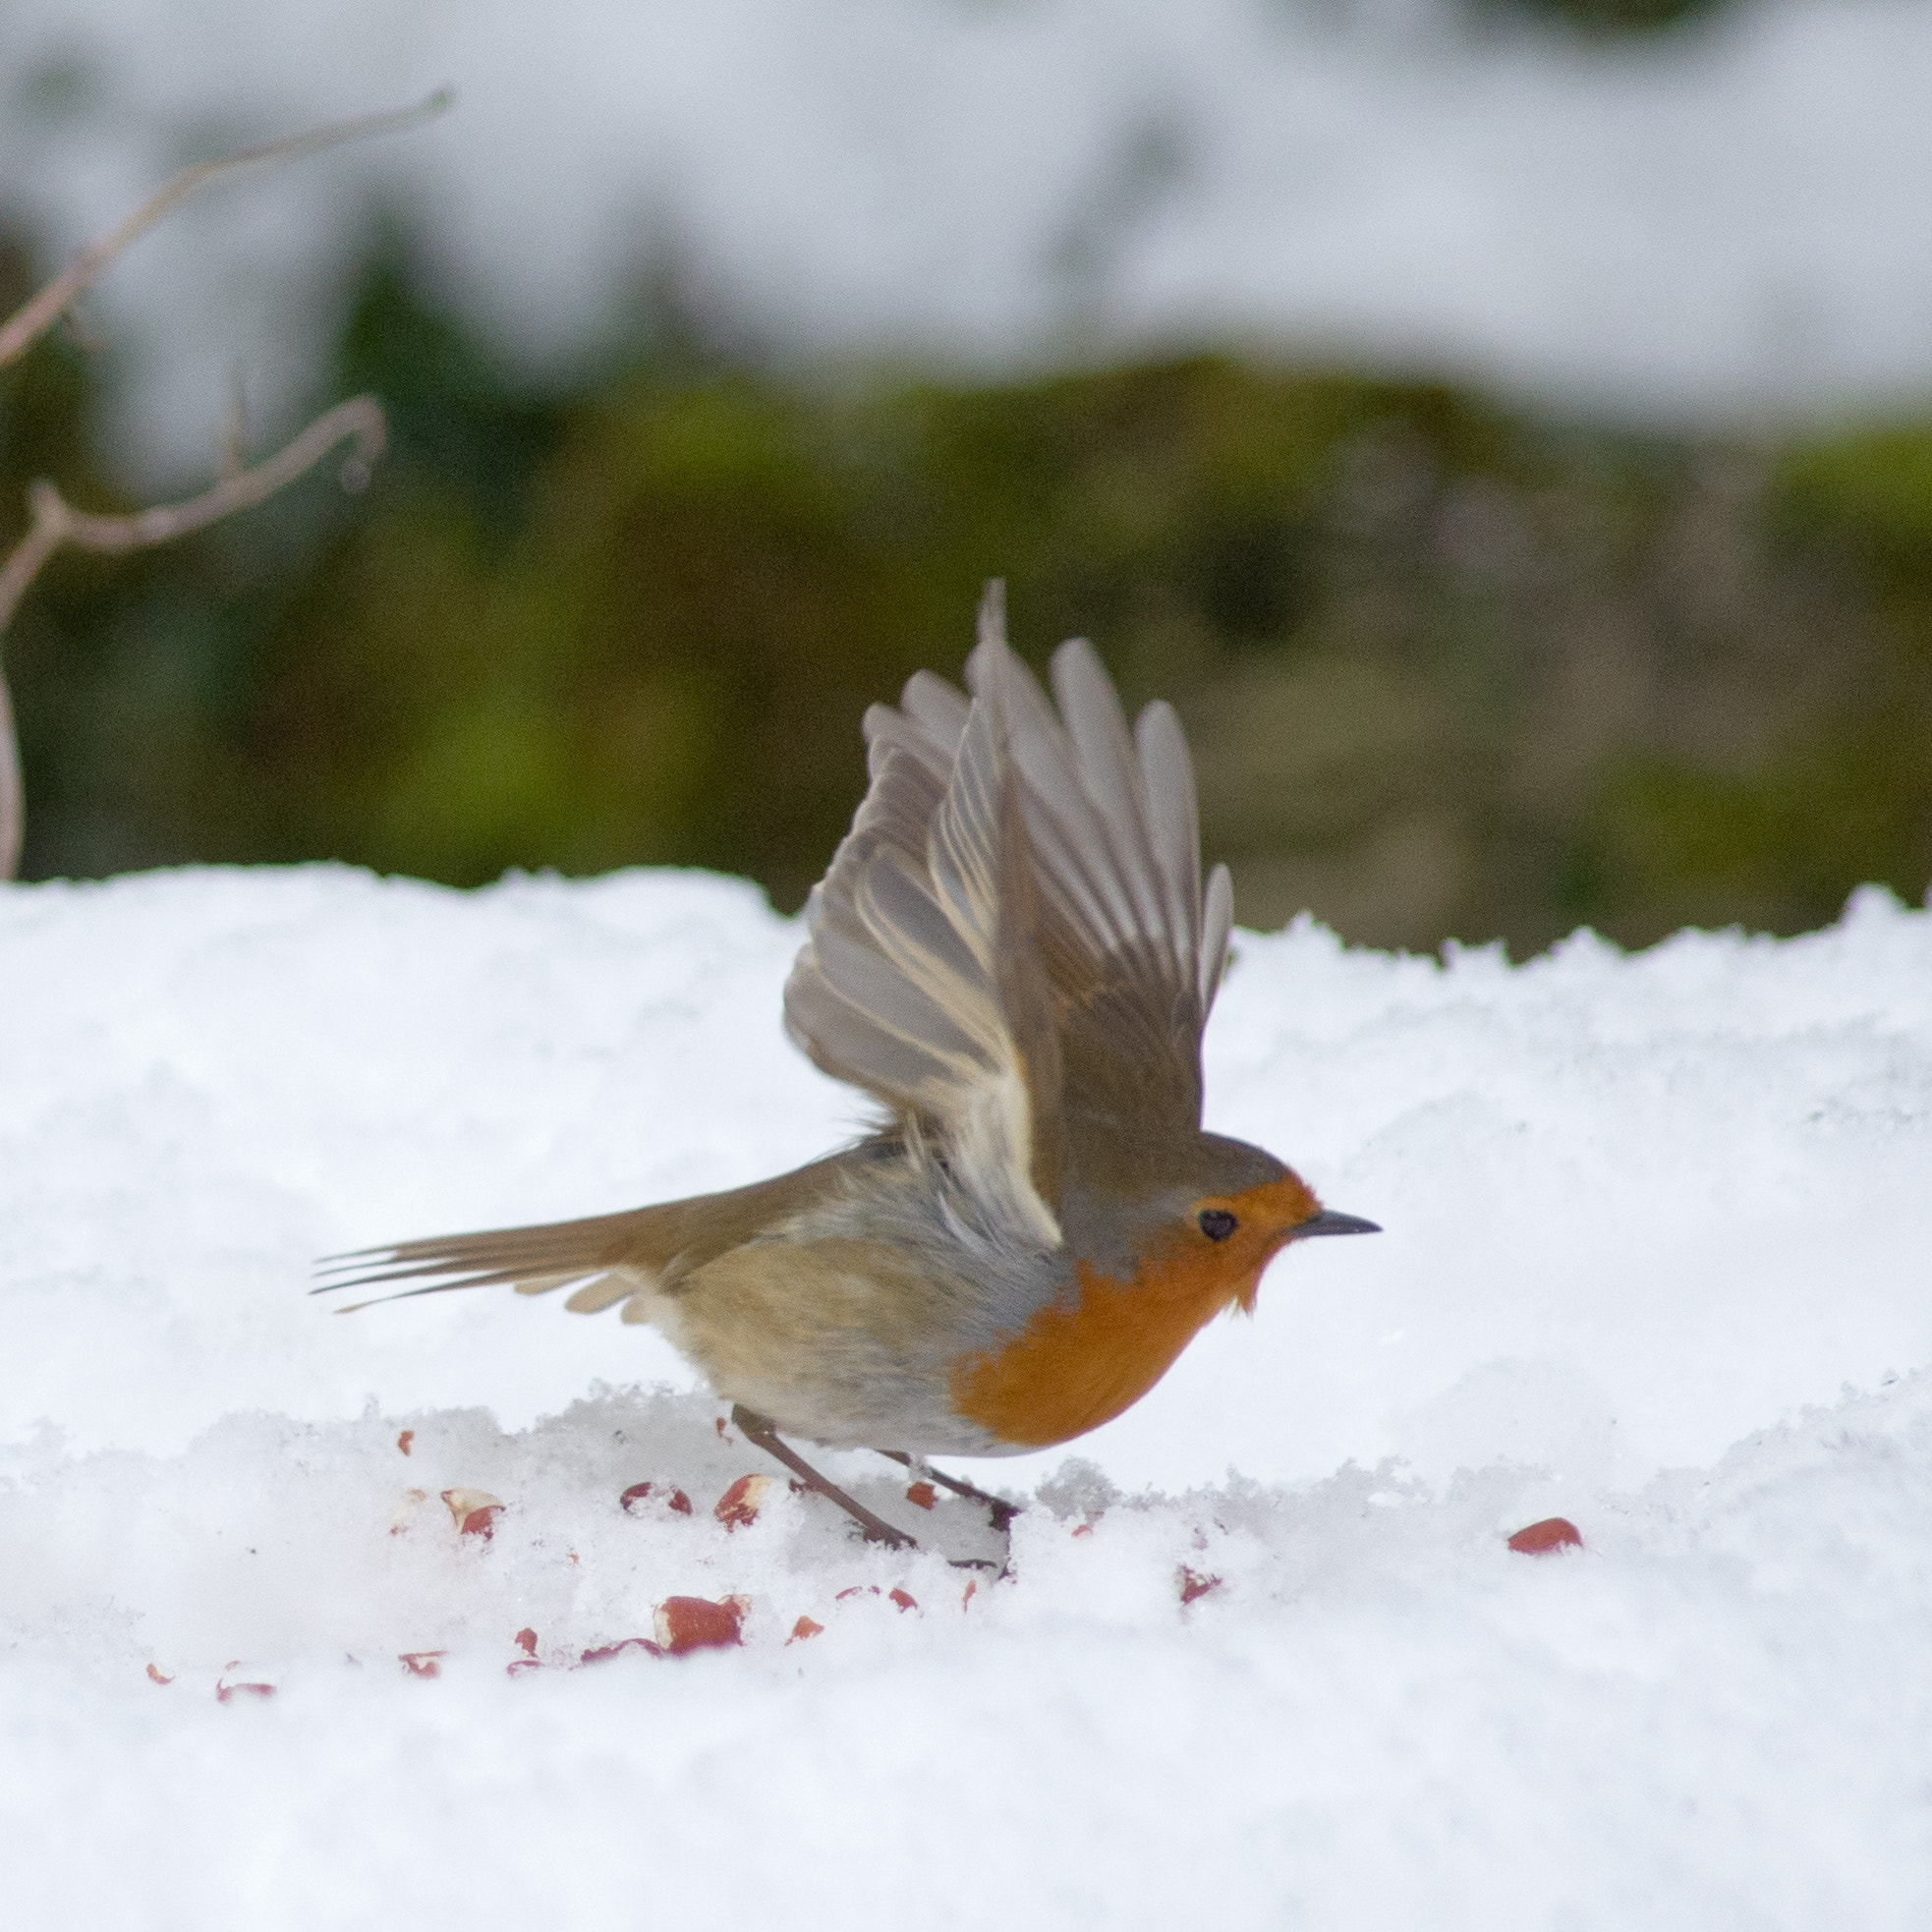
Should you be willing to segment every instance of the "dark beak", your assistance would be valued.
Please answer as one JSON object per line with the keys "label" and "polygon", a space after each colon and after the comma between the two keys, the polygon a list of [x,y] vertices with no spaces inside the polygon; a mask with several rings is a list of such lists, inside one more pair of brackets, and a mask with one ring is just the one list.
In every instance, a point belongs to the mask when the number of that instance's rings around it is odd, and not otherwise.
{"label": "dark beak", "polygon": [[1359,1234],[1383,1231],[1379,1224],[1362,1218],[1331,1210],[1324,1210],[1292,1229],[1292,1238],[1299,1239],[1314,1236]]}

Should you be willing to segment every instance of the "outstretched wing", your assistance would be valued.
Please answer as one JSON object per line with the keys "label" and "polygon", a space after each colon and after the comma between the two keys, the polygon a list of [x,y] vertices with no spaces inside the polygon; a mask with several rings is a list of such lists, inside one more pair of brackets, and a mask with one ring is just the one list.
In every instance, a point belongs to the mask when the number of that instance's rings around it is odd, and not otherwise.
{"label": "outstretched wing", "polygon": [[994,1222],[1037,1244],[1057,1245],[1059,1066],[1043,957],[1035,870],[1000,688],[986,690],[969,708],[936,679],[923,683],[918,700],[943,736],[913,726],[918,742],[893,743],[873,733],[871,788],[806,913],[809,936],[786,986],[784,1015],[793,1038],[824,1070],[870,1091],[937,1141]]}
{"label": "outstretched wing", "polygon": [[982,610],[981,640],[966,668],[971,700],[928,672],[911,679],[898,710],[876,706],[866,719],[873,786],[806,913],[809,932],[786,990],[786,1022],[796,1041],[824,1070],[871,1091],[901,1116],[920,1121],[967,1165],[981,1199],[1006,1200],[1015,1219],[1051,1240],[1066,1170],[1132,1165],[1136,1149],[1200,1124],[1199,1039],[1225,956],[1230,901],[1225,870],[1218,870],[1202,902],[1193,776],[1179,723],[1165,704],[1149,708],[1132,738],[1105,670],[1084,641],[1063,646],[1052,664],[1060,716],[1005,642],[997,586]]}

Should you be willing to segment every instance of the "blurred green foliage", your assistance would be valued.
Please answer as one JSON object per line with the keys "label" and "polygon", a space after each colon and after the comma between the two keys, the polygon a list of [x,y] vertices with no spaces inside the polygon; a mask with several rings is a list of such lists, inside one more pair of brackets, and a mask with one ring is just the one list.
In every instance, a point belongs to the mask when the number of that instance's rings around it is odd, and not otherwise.
{"label": "blurred green foliage", "polygon": [[1739,0],[1464,0],[1465,7],[1477,21],[1515,20],[1552,23],[1589,37],[1639,36],[1686,26],[1733,9]]}
{"label": "blurred green foliage", "polygon": [[[1797,931],[1832,919],[1850,886],[1876,879],[1916,900],[1932,876],[1932,427],[1767,448],[1614,435],[1536,419],[1452,388],[1203,359],[992,388],[789,380],[704,351],[702,333],[659,315],[626,355],[567,387],[540,393],[425,291],[403,244],[382,237],[349,302],[333,394],[373,387],[389,407],[397,445],[366,496],[348,500],[317,480],[188,545],[118,566],[68,556],[49,567],[7,640],[28,783],[28,875],[89,874],[188,860],[289,861],[324,855],[468,884],[515,868],[705,864],[749,874],[793,907],[824,865],[865,783],[859,717],[921,665],[958,673],[983,579],[1006,576],[1015,641],[1038,664],[1063,635],[1093,635],[1131,702],[1173,697],[1197,750],[1208,854],[1232,861],[1243,923],[1273,926],[1307,906],[1355,940],[1414,946],[1504,937],[1520,954],[1586,921],[1629,943],[1695,922]],[[89,458],[89,412],[107,402],[100,368],[54,341],[10,373],[0,427],[0,540],[11,536],[27,478],[45,471],[89,504],[113,501]]]}

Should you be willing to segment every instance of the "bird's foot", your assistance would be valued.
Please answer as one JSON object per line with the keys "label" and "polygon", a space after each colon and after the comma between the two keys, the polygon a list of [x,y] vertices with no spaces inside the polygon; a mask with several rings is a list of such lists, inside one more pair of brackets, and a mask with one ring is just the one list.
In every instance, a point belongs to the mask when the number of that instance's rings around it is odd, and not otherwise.
{"label": "bird's foot", "polygon": [[731,1420],[746,1439],[793,1471],[806,1488],[828,1499],[847,1512],[860,1527],[866,1540],[897,1549],[918,1549],[916,1539],[881,1518],[813,1468],[779,1438],[770,1420],[734,1403]]}
{"label": "bird's foot", "polygon": [[962,1498],[982,1504],[989,1509],[993,1528],[1003,1536],[1008,1534],[1011,1521],[1023,1506],[991,1495],[964,1481],[947,1475],[935,1468],[922,1457],[903,1451],[882,1451],[881,1453],[897,1462],[922,1479],[938,1485]]}

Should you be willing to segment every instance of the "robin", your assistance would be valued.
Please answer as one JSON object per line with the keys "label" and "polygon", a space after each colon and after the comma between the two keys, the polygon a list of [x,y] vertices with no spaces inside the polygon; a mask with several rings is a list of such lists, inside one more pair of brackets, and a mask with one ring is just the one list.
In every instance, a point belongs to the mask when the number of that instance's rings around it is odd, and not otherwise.
{"label": "robin", "polygon": [[783,994],[787,1032],[822,1070],[868,1093],[882,1116],[858,1143],[784,1175],[715,1194],[561,1223],[412,1240],[336,1259],[332,1286],[417,1282],[388,1298],[495,1284],[533,1295],[570,1288],[566,1309],[655,1326],[701,1370],[748,1437],[850,1511],[871,1539],[911,1542],[806,1464],[779,1432],[832,1447],[878,1449],[967,1497],[997,1501],[924,1464],[931,1453],[993,1457],[1063,1444],[1114,1418],[1149,1392],[1202,1327],[1225,1308],[1252,1312],[1262,1272],[1284,1246],[1310,1237],[1378,1231],[1374,1222],[1326,1209],[1293,1170],[1263,1149],[1203,1130],[1200,1042],[1227,957],[1232,886],[1222,866],[1201,886],[1195,786],[1184,736],[1169,706],[1151,704],[1130,736],[1115,693],[1089,643],[1065,643],[1051,664],[1059,715],[1005,641],[1000,586],[989,589],[963,693],[926,671],[865,716],[871,786],[803,918],[807,934]]}

